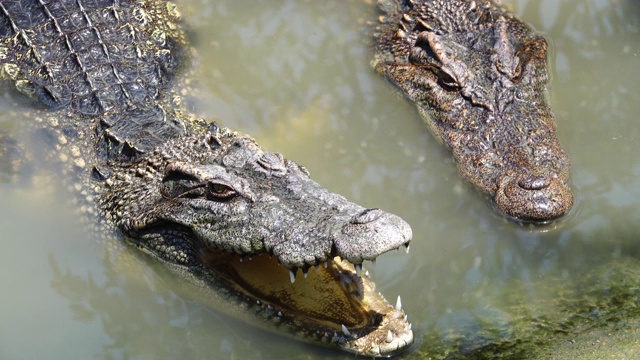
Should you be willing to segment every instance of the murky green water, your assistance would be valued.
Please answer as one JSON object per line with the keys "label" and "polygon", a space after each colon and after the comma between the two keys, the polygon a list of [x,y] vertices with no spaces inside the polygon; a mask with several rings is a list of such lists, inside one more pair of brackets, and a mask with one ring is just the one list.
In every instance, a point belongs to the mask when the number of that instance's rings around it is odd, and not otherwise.
{"label": "murky green water", "polygon": [[[264,148],[281,153],[307,166],[317,181],[357,202],[399,214],[412,224],[414,236],[410,254],[388,253],[368,268],[384,294],[392,300],[399,294],[415,329],[417,343],[407,357],[440,357],[471,352],[472,357],[483,357],[475,350],[481,345],[509,343],[512,338],[542,350],[554,339],[548,358],[580,343],[580,336],[590,334],[590,343],[611,341],[617,329],[631,330],[640,302],[640,131],[636,114],[640,113],[640,3],[630,0],[525,0],[503,1],[551,40],[551,97],[558,120],[559,137],[572,159],[573,186],[577,197],[575,208],[564,221],[542,229],[515,226],[496,215],[482,197],[459,179],[450,156],[428,133],[411,104],[396,96],[388,84],[369,68],[371,54],[363,38],[365,23],[355,19],[375,19],[375,7],[353,1],[227,1],[181,3],[201,56],[204,114],[224,125],[253,135]],[[229,318],[173,290],[176,284],[134,257],[110,252],[78,230],[82,225],[60,201],[66,197],[28,165],[22,173],[0,179],[0,290],[0,359],[138,358],[293,359],[352,358],[344,355],[258,330]],[[0,131],[14,133],[18,127],[5,104],[0,119]],[[588,332],[595,323],[609,324],[593,333]],[[631,341],[622,350],[629,352],[640,345]]]}

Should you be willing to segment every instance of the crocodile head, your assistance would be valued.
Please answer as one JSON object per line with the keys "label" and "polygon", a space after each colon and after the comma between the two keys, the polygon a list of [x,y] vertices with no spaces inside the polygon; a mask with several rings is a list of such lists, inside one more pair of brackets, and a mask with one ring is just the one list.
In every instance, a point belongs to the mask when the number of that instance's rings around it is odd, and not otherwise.
{"label": "crocodile head", "polygon": [[382,253],[410,244],[411,232],[409,225],[397,216],[375,209],[363,208],[325,189],[311,179],[304,168],[276,153],[265,152],[252,140],[244,136],[214,127],[209,133],[173,139],[132,164],[112,164],[113,174],[106,182],[106,190],[100,200],[107,216],[140,248],[181,271],[213,291],[216,296],[245,317],[249,314],[292,334],[333,345],[354,353],[374,356],[389,355],[402,350],[412,342],[412,329],[400,305],[390,305],[375,289],[375,285],[362,271],[361,262],[374,259]]}
{"label": "crocodile head", "polygon": [[485,2],[455,0],[416,2],[399,5],[389,0],[381,0],[381,8],[389,14],[377,31],[377,52],[373,67],[396,85],[408,98],[416,103],[421,114],[435,136],[453,152],[460,174],[481,191],[489,195],[500,212],[517,220],[544,222],[560,217],[569,211],[573,203],[573,196],[569,184],[569,160],[555,135],[555,119],[548,101],[546,88],[548,80],[546,68],[547,46],[545,39],[535,34],[522,22]]}

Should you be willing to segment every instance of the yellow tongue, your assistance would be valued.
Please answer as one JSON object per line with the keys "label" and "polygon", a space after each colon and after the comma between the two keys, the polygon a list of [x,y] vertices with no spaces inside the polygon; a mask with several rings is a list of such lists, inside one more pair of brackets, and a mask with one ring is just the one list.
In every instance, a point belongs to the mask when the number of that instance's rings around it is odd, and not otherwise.
{"label": "yellow tongue", "polygon": [[280,265],[275,258],[265,255],[260,255],[240,261],[239,257],[216,251],[210,251],[203,255],[204,262],[210,265],[211,270],[223,276],[228,280],[230,286],[249,297],[271,306],[280,311],[289,318],[300,320],[308,325],[313,323],[320,329],[341,330],[343,324],[350,329],[364,328],[372,323],[373,313],[363,301],[363,280],[355,273],[353,265],[342,261],[330,261],[326,269],[323,265],[309,270],[306,279],[301,275],[292,283],[288,269]]}

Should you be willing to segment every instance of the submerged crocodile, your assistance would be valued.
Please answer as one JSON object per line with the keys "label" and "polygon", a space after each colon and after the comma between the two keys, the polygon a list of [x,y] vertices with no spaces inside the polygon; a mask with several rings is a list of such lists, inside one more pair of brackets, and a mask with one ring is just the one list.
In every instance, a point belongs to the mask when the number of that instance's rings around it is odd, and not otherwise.
{"label": "submerged crocodile", "polygon": [[[301,166],[276,153],[265,152],[248,136],[211,124],[189,113],[182,97],[188,78],[184,64],[191,54],[174,4],[159,0],[1,0],[0,5],[0,63],[3,77],[38,104],[29,116],[29,124],[49,148],[43,151],[83,202],[79,207],[96,225],[99,236],[134,245],[161,262],[242,317],[252,318],[294,335],[369,356],[387,356],[401,351],[413,342],[413,332],[399,301],[392,306],[377,292],[371,279],[362,272],[361,263],[410,243],[412,229],[401,218],[378,209],[364,208],[318,185]],[[299,269],[306,279],[296,278]]]}
{"label": "submerged crocodile", "polygon": [[522,221],[546,222],[562,216],[572,208],[573,198],[569,183],[569,160],[555,134],[555,119],[547,99],[547,42],[518,19],[486,0],[378,0],[384,15],[380,17],[381,24],[375,29],[376,55],[373,64],[376,70],[396,85],[407,98],[415,102],[421,115],[437,139],[451,149],[462,177],[491,198],[497,210],[509,217]]}

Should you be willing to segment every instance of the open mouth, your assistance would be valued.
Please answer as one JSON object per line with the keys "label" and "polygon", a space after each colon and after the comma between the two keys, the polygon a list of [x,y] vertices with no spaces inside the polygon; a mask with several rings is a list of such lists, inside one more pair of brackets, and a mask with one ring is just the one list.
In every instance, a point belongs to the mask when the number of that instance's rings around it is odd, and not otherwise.
{"label": "open mouth", "polygon": [[267,319],[281,330],[310,341],[319,342],[361,355],[372,356],[389,356],[398,353],[413,342],[413,334],[399,298],[396,305],[392,305],[375,289],[375,285],[366,272],[362,275],[351,263],[337,258],[310,269],[305,273],[300,271],[292,277],[289,270],[277,262],[276,258],[265,254],[242,258],[224,251],[206,250],[201,254],[203,263],[216,278],[235,292],[239,300],[251,305],[257,316]]}

